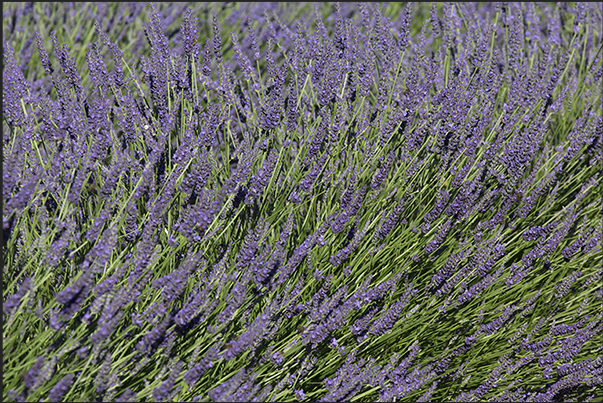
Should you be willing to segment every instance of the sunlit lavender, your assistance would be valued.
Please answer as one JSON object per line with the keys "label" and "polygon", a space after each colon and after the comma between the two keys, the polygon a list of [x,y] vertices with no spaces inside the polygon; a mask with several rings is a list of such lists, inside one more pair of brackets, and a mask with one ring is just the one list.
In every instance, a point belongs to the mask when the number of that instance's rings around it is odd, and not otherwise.
{"label": "sunlit lavender", "polygon": [[3,401],[235,401],[578,402],[603,400],[603,214],[602,3],[3,3]]}

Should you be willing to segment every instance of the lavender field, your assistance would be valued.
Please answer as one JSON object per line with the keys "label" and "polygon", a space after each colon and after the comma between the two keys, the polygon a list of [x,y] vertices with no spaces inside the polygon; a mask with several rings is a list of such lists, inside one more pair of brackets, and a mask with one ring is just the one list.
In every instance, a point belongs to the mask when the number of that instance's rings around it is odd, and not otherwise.
{"label": "lavender field", "polygon": [[370,402],[603,402],[603,41],[603,3],[29,3],[3,2],[2,171],[3,401]]}

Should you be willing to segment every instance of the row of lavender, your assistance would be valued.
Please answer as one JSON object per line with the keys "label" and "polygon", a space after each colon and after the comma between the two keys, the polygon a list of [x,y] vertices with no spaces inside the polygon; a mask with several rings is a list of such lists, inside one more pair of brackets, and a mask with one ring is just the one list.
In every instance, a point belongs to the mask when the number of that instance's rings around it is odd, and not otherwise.
{"label": "row of lavender", "polygon": [[432,5],[326,4],[157,4],[87,3],[83,5],[16,3],[5,8],[3,91],[3,360],[3,400],[232,401],[376,401],[539,401],[600,399],[603,382],[601,209],[603,148],[601,4],[436,3]]}

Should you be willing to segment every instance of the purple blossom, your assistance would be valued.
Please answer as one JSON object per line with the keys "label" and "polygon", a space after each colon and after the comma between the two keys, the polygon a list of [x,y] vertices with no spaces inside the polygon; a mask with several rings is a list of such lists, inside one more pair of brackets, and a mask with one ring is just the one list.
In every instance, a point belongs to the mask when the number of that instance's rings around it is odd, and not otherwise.
{"label": "purple blossom", "polygon": [[16,62],[14,55],[14,50],[10,43],[6,43],[4,50],[4,57],[3,86],[3,110],[5,118],[10,126],[18,126],[26,123],[26,113],[21,104],[22,99],[27,98],[27,94],[31,86],[24,76]]}
{"label": "purple blossom", "polygon": [[219,65],[221,63],[222,53],[222,49],[221,36],[217,17],[216,14],[212,15],[213,47],[214,54]]}
{"label": "purple blossom", "polygon": [[248,205],[253,203],[253,201],[259,199],[261,196],[272,176],[278,157],[277,152],[273,149],[272,149],[261,167],[255,175],[252,175],[251,181],[251,185],[247,194],[245,201]]}
{"label": "purple blossom", "polygon": [[350,353],[341,367],[336,372],[335,376],[324,380],[323,382],[329,393],[327,393],[320,401],[333,401],[348,400],[358,393],[364,384],[370,383],[375,374],[375,366],[374,359],[365,360],[361,359],[356,360],[356,352],[355,350]]}
{"label": "purple blossom", "polygon": [[188,284],[189,276],[197,267],[201,258],[201,253],[196,253],[194,254],[189,254],[181,264],[178,270],[176,270],[171,273],[157,279],[153,281],[151,285],[155,288],[162,289],[163,298],[167,301],[172,301],[178,299],[184,291]]}
{"label": "purple blossom", "polygon": [[213,362],[218,358],[219,346],[215,345],[210,347],[203,357],[199,362],[190,362],[188,365],[189,369],[184,375],[184,379],[189,385],[189,390],[194,387],[197,381],[198,381],[205,371],[209,370],[213,366]]}
{"label": "purple blossom", "polygon": [[25,389],[33,391],[34,385],[35,385],[46,360],[43,356],[39,356],[30,370],[28,371],[23,380]]}
{"label": "purple blossom", "polygon": [[168,328],[172,322],[171,315],[166,315],[152,330],[144,335],[142,339],[138,342],[137,347],[138,351],[152,355],[155,351],[159,342],[165,337],[165,333]]}
{"label": "purple blossom", "polygon": [[577,279],[581,277],[582,273],[581,271],[574,271],[571,275],[567,276],[564,280],[556,284],[555,291],[554,295],[556,299],[560,299],[566,296],[570,291],[571,285],[577,281]]}
{"label": "purple blossom", "polygon": [[174,364],[173,369],[171,369],[170,373],[166,381],[165,381],[153,391],[153,398],[157,401],[161,401],[165,399],[170,392],[173,387],[176,380],[181,372],[183,364],[180,360]]}
{"label": "purple blossom", "polygon": [[[393,396],[398,393],[405,393],[400,390],[399,392],[395,389],[406,386],[406,394],[410,391],[407,384],[404,381],[407,375],[409,369],[413,363],[421,349],[418,342],[414,341],[410,348],[408,355],[404,360],[400,361],[400,354],[397,353],[392,356],[389,363],[382,371],[380,378],[380,385],[382,386],[382,390],[379,395],[380,399],[385,401],[392,400]],[[386,381],[390,381],[387,384]]]}
{"label": "purple blossom", "polygon": [[352,334],[359,336],[367,332],[368,330],[368,326],[377,310],[376,308],[370,309],[363,315],[356,320],[354,324],[350,326]]}
{"label": "purple blossom", "polygon": [[48,396],[48,400],[54,402],[58,402],[62,400],[62,398],[68,390],[72,383],[73,383],[74,375],[73,373],[69,373],[60,380],[50,391]]}
{"label": "purple blossom", "polygon": [[513,314],[517,307],[511,305],[506,307],[502,314],[490,323],[479,326],[478,331],[487,335],[495,334],[502,326]]}
{"label": "purple blossom", "polygon": [[245,368],[241,368],[235,375],[225,382],[209,390],[208,395],[212,400],[221,402],[222,401],[242,402],[249,401],[261,401],[260,395],[265,395],[270,392],[270,388],[260,391],[259,386],[255,382],[256,375],[253,373],[249,374]]}
{"label": "purple blossom", "polygon": [[224,353],[224,357],[228,360],[231,360],[248,348],[258,344],[278,331],[279,323],[275,318],[280,302],[277,298],[276,301],[272,301],[260,315],[256,318],[239,337],[231,341],[228,350]]}
{"label": "purple blossom", "polygon": [[[83,7],[79,16],[94,22],[96,40],[76,55],[51,34],[54,69],[40,33],[28,32],[26,20],[57,17],[69,22],[79,13],[72,5],[56,8],[26,3],[5,8],[4,109],[9,134],[3,188],[5,204],[3,223],[13,269],[3,310],[9,324],[35,330],[37,318],[58,336],[22,375],[23,387],[6,392],[16,400],[29,400],[37,389],[60,401],[80,374],[70,368],[70,358],[99,374],[93,385],[105,400],[129,401],[141,396],[170,401],[179,393],[180,375],[192,391],[208,387],[192,400],[265,401],[282,397],[331,401],[370,398],[425,401],[442,395],[440,373],[452,360],[459,362],[481,349],[477,344],[506,340],[519,359],[505,353],[484,380],[468,382],[465,366],[450,374],[456,400],[561,400],[602,384],[601,359],[586,351],[602,331],[601,317],[591,312],[603,293],[596,285],[603,272],[590,267],[600,255],[601,227],[592,224],[599,181],[594,168],[601,159],[601,118],[593,86],[601,82],[601,59],[596,53],[601,10],[587,5],[455,4],[433,5],[416,36],[411,32],[414,4],[408,3],[397,16],[387,17],[380,6],[337,4],[329,16],[316,4],[309,16],[297,16],[295,6],[249,4],[219,8],[151,5],[151,16],[139,38],[127,32],[145,8],[134,4],[115,9],[104,4]],[[454,319],[461,307],[480,309],[479,295],[497,294],[505,304],[487,315],[487,305],[454,335],[440,357],[418,352],[428,328]],[[379,357],[369,355],[390,330],[402,334],[418,308],[438,315],[408,348],[408,357],[384,357],[396,344],[384,345]],[[44,307],[45,286],[36,291],[31,276],[30,252],[57,273],[56,304]],[[499,383],[537,358],[544,380],[538,389],[515,377],[510,385]],[[113,348],[123,343],[136,348],[134,369],[125,375]],[[571,128],[551,145],[548,130],[570,113]],[[425,280],[429,306],[419,305],[409,280]],[[401,232],[402,260],[390,259],[396,246],[387,240]],[[254,371],[257,365],[280,369],[279,379]],[[568,301],[582,304],[565,319],[559,310]],[[234,370],[224,379],[209,383],[223,364]],[[78,323],[89,329],[73,344],[60,344],[77,336]],[[202,338],[190,358],[187,338]],[[576,291],[594,291],[594,298],[570,297]],[[533,296],[517,302],[508,298],[520,292]],[[40,61],[37,72],[31,69],[36,46]],[[328,363],[317,361],[319,349],[327,353]],[[46,234],[29,246],[27,235]],[[82,42],[84,33],[73,31],[75,43]],[[392,274],[368,269],[396,267]],[[563,270],[564,260],[581,271]],[[323,392],[307,383],[323,381]],[[372,247],[365,234],[374,227]],[[86,78],[75,61],[86,63]],[[206,38],[203,50],[197,43],[200,34]],[[143,379],[156,372],[158,383]],[[186,365],[171,356],[188,356]]]}
{"label": "purple blossom", "polygon": [[305,342],[311,342],[313,346],[322,343],[333,331],[340,328],[344,323],[354,307],[351,301],[340,302],[348,290],[345,285],[338,290],[329,298],[322,297],[320,303],[315,303],[313,307],[310,311],[308,317],[311,323],[301,339]]}
{"label": "purple blossom", "polygon": [[216,318],[217,323],[216,328],[219,326],[225,326],[232,320],[235,313],[240,306],[245,302],[246,293],[246,289],[247,281],[236,281],[233,287],[227,296],[228,303],[224,309],[220,312]]}
{"label": "purple blossom", "polygon": [[183,307],[178,312],[174,318],[174,322],[180,327],[185,328],[194,323],[201,322],[205,317],[208,314],[214,309],[218,302],[217,300],[210,301],[209,296],[210,288],[208,287],[200,290],[196,290],[192,295],[188,297]]}
{"label": "purple blossom", "polygon": [[350,243],[335,254],[330,257],[330,261],[332,265],[336,266],[340,266],[354,251],[357,248],[364,237],[368,229],[368,224],[362,230],[354,234],[352,241]]}
{"label": "purple blossom", "polygon": [[56,294],[56,300],[63,305],[61,312],[63,316],[69,318],[80,309],[81,305],[88,296],[90,290],[91,272],[85,272],[72,284]]}
{"label": "purple blossom", "polygon": [[467,289],[459,296],[457,300],[458,304],[462,304],[474,298],[493,284],[502,274],[504,268],[500,267],[494,274],[488,274],[479,282]]}
{"label": "purple blossom", "polygon": [[404,294],[395,302],[372,324],[368,331],[369,334],[379,336],[391,329],[399,319],[404,309],[415,294],[417,290],[413,288],[411,283],[406,289]]}
{"label": "purple blossom", "polygon": [[343,212],[339,214],[332,220],[331,225],[331,229],[333,233],[337,234],[343,231],[345,225],[349,219],[349,214],[345,211],[343,211]]}
{"label": "purple blossom", "polygon": [[450,218],[443,223],[438,226],[439,230],[436,234],[433,240],[429,242],[425,249],[425,254],[430,254],[436,251],[448,234],[448,233],[453,226],[453,219]]}
{"label": "purple blossom", "polygon": [[435,289],[448,280],[453,273],[455,269],[465,258],[472,250],[464,249],[457,252],[451,254],[444,265],[439,269],[437,273],[433,275],[430,281],[430,288]]}
{"label": "purple blossom", "polygon": [[180,31],[183,44],[183,48],[184,56],[193,60],[197,60],[199,52],[199,47],[197,43],[198,31],[197,24],[198,26],[198,18],[194,17],[192,9],[188,9],[185,14],[181,27]]}
{"label": "purple blossom", "polygon": [[81,359],[83,359],[87,357],[89,348],[86,346],[82,346],[84,347],[80,347],[77,351],[77,356]]}
{"label": "purple blossom", "polygon": [[293,252],[292,256],[288,260],[279,272],[279,278],[275,285],[275,287],[285,282],[302,261],[303,261],[317,243],[326,230],[326,224],[322,224],[314,233],[309,235]]}
{"label": "purple blossom", "polygon": [[51,76],[52,75],[54,70],[53,69],[48,57],[48,55],[43,45],[43,39],[41,36],[39,31],[37,32],[36,33],[36,42],[41,62],[42,65],[47,75]]}
{"label": "purple blossom", "polygon": [[316,161],[312,166],[312,167],[309,171],[304,177],[301,181],[299,186],[300,190],[307,194],[311,194],[318,177],[325,167],[329,152],[325,151]]}
{"label": "purple blossom", "polygon": [[135,401],[136,399],[137,393],[133,391],[132,390],[131,388],[127,388],[123,393],[116,398],[116,402],[126,402]]}
{"label": "purple blossom", "polygon": [[12,310],[16,308],[20,305],[22,300],[26,295],[34,286],[33,279],[27,276],[23,281],[18,289],[16,293],[7,298],[3,305],[3,311],[4,315],[9,314]]}
{"label": "purple blossom", "polygon": [[377,231],[375,236],[376,236],[377,241],[381,241],[394,229],[397,224],[404,209],[405,204],[412,198],[412,194],[407,197],[403,197],[399,200],[397,204],[393,210]]}
{"label": "purple blossom", "polygon": [[436,204],[432,210],[425,215],[424,220],[429,223],[433,222],[439,215],[444,209],[449,199],[450,194],[448,190],[444,189],[446,190],[441,190],[437,193],[436,198]]}
{"label": "purple blossom", "polygon": [[511,273],[509,277],[506,278],[505,282],[508,287],[512,287],[516,284],[520,283],[522,279],[526,277],[530,272],[530,268],[525,266],[521,264],[513,264],[510,268]]}

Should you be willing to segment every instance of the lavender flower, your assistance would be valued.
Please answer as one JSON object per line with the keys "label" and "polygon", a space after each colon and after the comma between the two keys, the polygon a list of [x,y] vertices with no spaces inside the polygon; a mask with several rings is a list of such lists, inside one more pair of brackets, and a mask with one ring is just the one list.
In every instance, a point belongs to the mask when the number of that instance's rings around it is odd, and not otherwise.
{"label": "lavender flower", "polygon": [[397,224],[399,220],[401,214],[407,201],[412,198],[412,194],[408,197],[401,198],[396,206],[392,212],[381,226],[376,233],[376,237],[377,241],[383,240],[394,228]]}
{"label": "lavender flower", "polygon": [[121,395],[116,398],[116,402],[127,402],[136,400],[136,397],[137,393],[133,392],[131,388],[127,388]]}
{"label": "lavender flower", "polygon": [[3,311],[4,315],[6,315],[16,308],[21,304],[22,300],[26,295],[33,287],[33,281],[31,277],[27,277],[22,283],[16,293],[12,295],[4,302],[3,307]]}
{"label": "lavender flower", "polygon": [[26,390],[32,390],[37,381],[38,376],[39,377],[43,367],[45,360],[43,356],[39,356],[36,360],[32,368],[28,371],[23,380]]}
{"label": "lavender flower", "polygon": [[212,346],[206,353],[199,363],[192,362],[188,363],[189,367],[188,371],[184,375],[184,379],[189,385],[189,389],[193,388],[196,383],[200,378],[203,373],[208,370],[213,366],[213,362],[218,358],[219,346]]}
{"label": "lavender flower", "polygon": [[48,397],[48,401],[58,402],[62,400],[62,398],[69,388],[73,382],[74,374],[70,373],[61,379],[50,391]]}
{"label": "lavender flower", "polygon": [[181,371],[183,366],[182,362],[179,361],[174,364],[173,368],[170,373],[167,380],[165,381],[153,391],[153,397],[156,401],[160,401],[165,399],[169,393]]}
{"label": "lavender flower", "polygon": [[255,200],[259,199],[261,195],[266,187],[273,173],[278,156],[275,150],[271,150],[264,163],[260,169],[258,170],[257,174],[252,176],[251,181],[251,185],[248,192],[245,200],[246,204],[251,204]]}
{"label": "lavender flower", "polygon": [[[326,401],[435,399],[523,401],[586,400],[603,382],[597,337],[603,330],[598,309],[603,293],[596,285],[600,279],[601,227],[597,222],[603,120],[597,95],[603,72],[599,50],[601,11],[599,5],[495,4],[391,5],[339,4],[306,8],[303,4],[128,4],[60,5],[8,3],[4,10],[3,106],[5,125],[3,192],[4,278],[9,293],[4,297],[7,396],[17,401],[98,395],[104,400],[191,400],[264,401],[286,399]],[[217,372],[227,376],[213,383]],[[189,390],[181,390],[181,375]]]}
{"label": "lavender flower", "polygon": [[[251,401],[256,401],[259,390],[259,385],[255,384],[255,374],[248,374],[244,368],[237,372],[234,376],[224,383],[209,390],[208,394],[211,399],[215,401],[232,401],[236,402]],[[263,396],[268,390],[264,391],[264,393],[260,392]]]}
{"label": "lavender flower", "polygon": [[372,324],[368,331],[369,334],[379,336],[391,329],[398,320],[403,310],[406,306],[411,298],[416,294],[416,288],[415,290],[411,283],[406,289],[404,294],[398,301],[394,302],[387,311]]}

